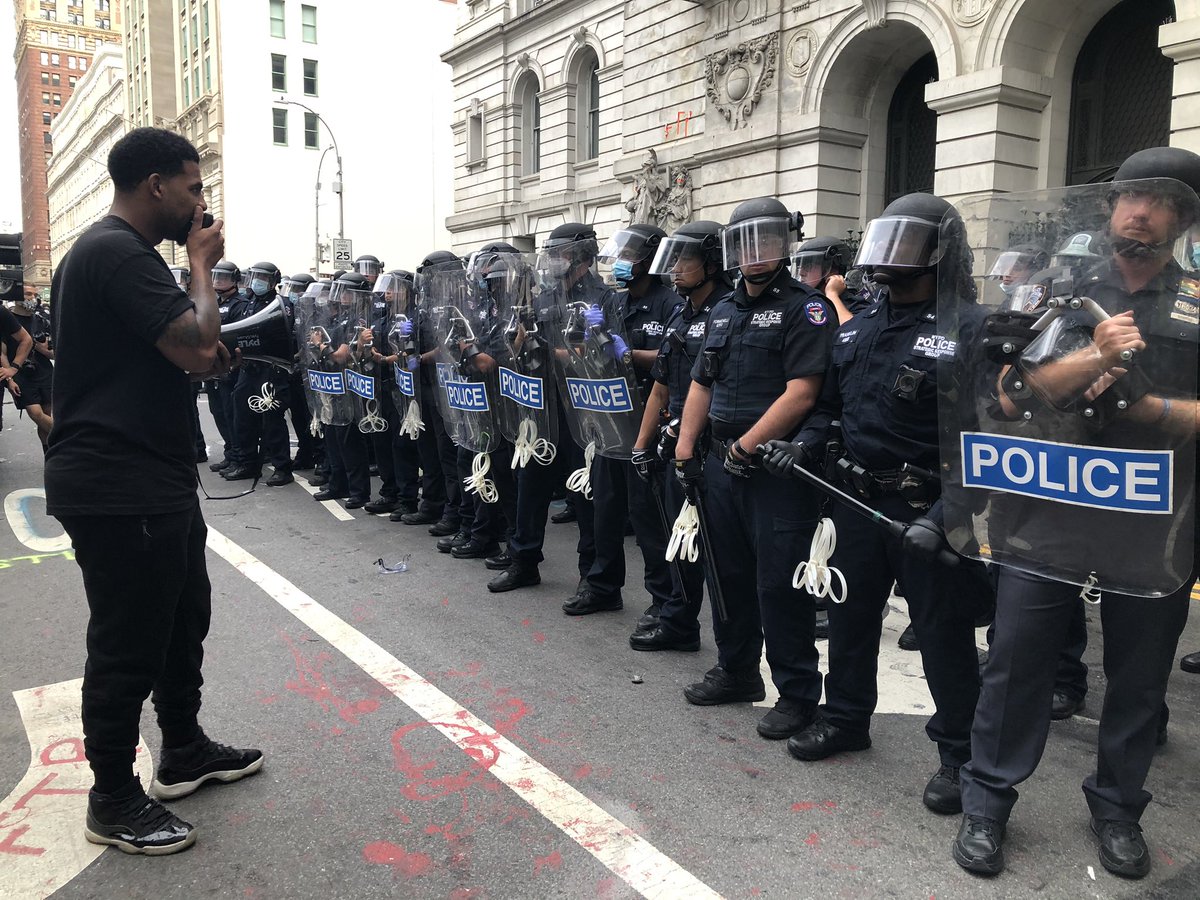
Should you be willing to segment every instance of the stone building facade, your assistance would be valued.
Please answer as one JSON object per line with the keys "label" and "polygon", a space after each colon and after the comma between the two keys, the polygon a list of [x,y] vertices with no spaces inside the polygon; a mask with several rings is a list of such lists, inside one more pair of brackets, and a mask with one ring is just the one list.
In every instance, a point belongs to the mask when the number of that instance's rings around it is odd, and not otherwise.
{"label": "stone building facade", "polygon": [[807,235],[855,233],[891,199],[913,190],[931,190],[953,200],[978,192],[1027,190],[1108,178],[1125,155],[1144,146],[1168,142],[1200,151],[1200,0],[604,0],[464,0],[453,47],[443,55],[454,77],[455,205],[447,224],[458,252],[501,237],[531,249],[558,223],[574,219],[593,223],[602,236],[640,213],[671,225],[670,209],[720,221],[744,198],[772,194],[805,214]]}

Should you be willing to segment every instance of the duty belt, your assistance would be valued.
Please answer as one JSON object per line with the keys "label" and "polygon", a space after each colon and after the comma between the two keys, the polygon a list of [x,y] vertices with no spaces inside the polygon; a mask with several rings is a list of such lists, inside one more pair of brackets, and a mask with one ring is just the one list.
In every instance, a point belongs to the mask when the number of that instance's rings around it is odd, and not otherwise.
{"label": "duty belt", "polygon": [[[724,440],[713,438],[709,447],[710,454],[723,463],[730,452],[737,439]],[[746,460],[744,464],[750,469],[758,469],[762,467],[758,463],[758,457],[752,455],[746,454]]]}
{"label": "duty belt", "polygon": [[882,496],[899,495],[916,509],[928,509],[940,493],[940,480],[932,473],[909,464],[896,469],[867,471],[848,457],[843,457],[836,462],[835,470],[840,479],[864,499],[871,500]]}

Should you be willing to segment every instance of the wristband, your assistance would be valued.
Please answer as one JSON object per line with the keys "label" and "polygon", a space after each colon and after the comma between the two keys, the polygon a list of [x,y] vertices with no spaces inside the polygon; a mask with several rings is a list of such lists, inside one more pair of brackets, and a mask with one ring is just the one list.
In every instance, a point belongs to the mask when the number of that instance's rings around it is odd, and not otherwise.
{"label": "wristband", "polygon": [[1172,406],[1170,399],[1166,397],[1163,397],[1163,409],[1153,424],[1157,425],[1162,424],[1169,416]]}

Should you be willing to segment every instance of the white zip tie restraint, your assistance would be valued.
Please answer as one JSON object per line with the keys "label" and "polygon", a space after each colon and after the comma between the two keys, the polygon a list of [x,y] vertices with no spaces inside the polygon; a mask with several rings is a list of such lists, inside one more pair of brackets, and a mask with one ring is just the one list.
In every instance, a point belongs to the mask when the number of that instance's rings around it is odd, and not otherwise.
{"label": "white zip tie restraint", "polygon": [[281,404],[274,394],[271,384],[268,382],[264,382],[261,387],[261,395],[251,395],[248,399],[248,405],[252,412],[262,414],[279,408]]}
{"label": "white zip tie restraint", "polygon": [[412,440],[418,440],[421,431],[425,428],[418,403],[414,400],[409,403],[405,415],[400,424],[399,429],[400,434]]}
{"label": "white zip tie restraint", "polygon": [[[840,604],[845,602],[847,595],[847,583],[842,573],[836,568],[828,565],[836,546],[836,532],[833,521],[828,518],[822,518],[818,524],[811,545],[808,559],[800,563],[795,572],[792,583],[794,588],[807,590],[814,598],[821,599],[827,597],[834,603]],[[840,594],[835,589],[835,578],[840,587]]]}
{"label": "white zip tie restraint", "polygon": [[364,405],[366,414],[358,423],[359,431],[365,434],[382,433],[388,429],[387,419],[378,415],[378,400],[365,400]]}
{"label": "white zip tie restraint", "polygon": [[309,430],[311,435],[315,438],[322,438],[324,433],[324,428],[323,424],[318,416],[311,416],[310,421]]}
{"label": "white zip tie restraint", "polygon": [[536,422],[531,418],[524,418],[518,428],[511,465],[513,469],[526,467],[530,460],[534,460],[541,465],[550,465],[556,458],[556,447],[546,439],[538,437]]}
{"label": "white zip tie restraint", "polygon": [[699,560],[699,515],[695,506],[685,499],[681,510],[674,524],[665,557],[668,562],[678,559],[682,562],[695,563]]}
{"label": "white zip tie restraint", "polygon": [[1094,571],[1089,575],[1081,589],[1080,598],[1086,602],[1095,605],[1100,604],[1101,600],[1101,591],[1098,585],[1098,581]]}
{"label": "white zip tie restraint", "polygon": [[592,495],[590,479],[590,470],[596,451],[595,441],[589,443],[585,449],[585,457],[583,467],[571,473],[567,480],[566,485],[568,490],[582,494],[587,499],[592,499]]}
{"label": "white zip tie restraint", "polygon": [[472,461],[472,471],[471,475],[463,479],[467,492],[477,494],[486,503],[496,503],[500,497],[493,481],[486,477],[491,467],[490,453],[480,452],[475,455]]}

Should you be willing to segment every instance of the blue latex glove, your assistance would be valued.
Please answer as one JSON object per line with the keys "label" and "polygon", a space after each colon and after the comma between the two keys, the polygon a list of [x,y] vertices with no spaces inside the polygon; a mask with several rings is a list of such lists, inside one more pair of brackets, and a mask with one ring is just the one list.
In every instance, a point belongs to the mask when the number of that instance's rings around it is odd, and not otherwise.
{"label": "blue latex glove", "polygon": [[416,371],[420,365],[420,357],[414,354],[407,357],[406,362],[406,367],[408,371]]}
{"label": "blue latex glove", "polygon": [[597,326],[604,327],[605,323],[604,313],[598,305],[591,305],[584,313],[584,317],[585,321],[588,326]]}
{"label": "blue latex glove", "polygon": [[613,341],[605,347],[615,360],[622,360],[629,351],[626,343],[620,335],[611,335]]}
{"label": "blue latex glove", "polygon": [[404,336],[407,337],[411,335],[413,331],[413,322],[407,319],[399,324],[399,333]]}

